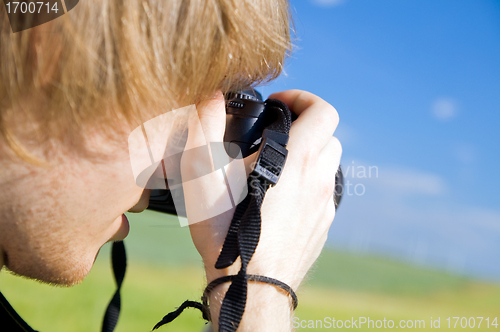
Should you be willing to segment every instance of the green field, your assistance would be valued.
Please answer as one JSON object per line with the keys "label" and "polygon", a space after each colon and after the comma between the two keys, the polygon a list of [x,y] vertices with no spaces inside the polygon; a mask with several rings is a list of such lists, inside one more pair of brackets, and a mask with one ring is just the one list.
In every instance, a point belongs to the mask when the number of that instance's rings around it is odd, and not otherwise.
{"label": "green field", "polygon": [[[344,320],[350,320],[365,317],[374,320],[392,320],[398,324],[400,320],[423,320],[426,326],[419,331],[436,330],[430,327],[430,319],[441,319],[441,330],[473,330],[459,327],[448,329],[446,318],[452,317],[484,317],[481,327],[477,329],[478,319],[474,331],[494,331],[500,329],[491,325],[487,328],[486,318],[500,317],[500,286],[448,274],[444,272],[423,269],[377,257],[363,256],[330,250],[324,251],[309,277],[298,291],[299,303],[296,316],[304,326],[327,317]],[[204,287],[203,273],[200,259],[191,242],[188,229],[179,227],[176,220],[157,213],[147,211],[130,217],[132,231],[126,241],[129,258],[129,264],[122,294],[122,312],[117,331],[148,331],[166,314],[187,299],[198,300]],[[34,328],[42,332],[79,331],[86,332],[99,331],[104,310],[115,289],[109,262],[109,249],[106,245],[101,252],[92,271],[82,284],[72,288],[58,288],[15,277],[5,272],[0,273],[0,289],[22,316]],[[198,311],[188,309],[174,322],[159,331],[202,331],[204,323]],[[366,328],[366,323],[363,328],[353,329],[358,331],[379,330],[383,331],[388,329]],[[310,327],[298,331],[316,330]],[[452,328],[455,322],[452,318]]]}

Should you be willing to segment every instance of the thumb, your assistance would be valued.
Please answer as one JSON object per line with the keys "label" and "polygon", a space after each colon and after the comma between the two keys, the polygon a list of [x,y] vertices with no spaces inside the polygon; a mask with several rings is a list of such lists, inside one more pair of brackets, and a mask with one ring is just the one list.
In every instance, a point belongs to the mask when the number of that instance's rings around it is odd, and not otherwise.
{"label": "thumb", "polygon": [[218,153],[223,143],[223,139],[225,128],[225,107],[223,95],[219,90],[211,99],[205,100],[199,103],[194,107],[190,109],[188,120],[188,134],[186,143],[182,157],[182,181],[185,182],[205,175],[217,169],[218,163],[225,162],[225,154]]}
{"label": "thumb", "polygon": [[185,148],[181,160],[182,185],[183,189],[188,223],[193,224],[216,216],[232,208],[232,204],[227,192],[228,191],[220,165],[228,165],[229,159],[223,148],[223,139],[225,127],[225,114],[224,99],[219,90],[215,96],[196,105],[196,111],[190,113],[188,124],[188,135]]}

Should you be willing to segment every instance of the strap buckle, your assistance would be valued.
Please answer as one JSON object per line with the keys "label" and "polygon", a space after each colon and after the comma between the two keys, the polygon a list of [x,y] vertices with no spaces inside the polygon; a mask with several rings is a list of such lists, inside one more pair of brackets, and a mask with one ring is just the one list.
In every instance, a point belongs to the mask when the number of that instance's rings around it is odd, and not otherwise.
{"label": "strap buckle", "polygon": [[286,134],[271,130],[265,129],[263,133],[261,144],[258,151],[258,157],[252,174],[253,176],[262,178],[273,186],[278,182],[285,164],[287,157],[288,151],[285,147],[288,141],[289,136]]}

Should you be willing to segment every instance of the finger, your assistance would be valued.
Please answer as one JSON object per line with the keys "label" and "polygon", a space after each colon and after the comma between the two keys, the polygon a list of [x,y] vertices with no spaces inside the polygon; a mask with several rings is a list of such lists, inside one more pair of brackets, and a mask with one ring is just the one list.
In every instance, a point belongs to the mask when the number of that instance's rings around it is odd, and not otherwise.
{"label": "finger", "polygon": [[217,91],[213,98],[205,100],[197,104],[194,109],[190,112],[188,120],[188,135],[182,158],[185,165],[183,172],[183,181],[195,178],[210,173],[214,168],[214,161],[210,153],[209,145],[213,142],[222,142],[225,128],[225,114],[224,99],[221,92]]}
{"label": "finger", "polygon": [[316,164],[316,172],[321,181],[316,183],[317,203],[316,205],[320,212],[323,216],[320,222],[317,226],[318,230],[322,230],[326,232],[331,225],[336,213],[335,208],[334,196],[335,190],[335,176],[340,163],[342,148],[340,143],[337,138],[331,137],[329,141],[321,151]]}
{"label": "finger", "polygon": [[301,90],[292,89],[290,90],[274,93],[269,96],[270,99],[277,99],[281,101],[286,104],[289,109],[293,111],[296,115],[299,115],[306,109],[316,102],[324,101],[321,98],[311,93]]}
{"label": "finger", "polygon": [[337,171],[339,167],[342,153],[342,148],[341,144],[337,138],[332,136],[326,146],[322,150],[318,159],[318,165],[320,169],[321,174],[324,174],[324,179],[323,183],[325,186],[325,193],[329,199],[329,203],[334,200],[335,190],[335,179]]}
{"label": "finger", "polygon": [[[214,96],[195,105],[190,105],[174,111],[172,128],[164,154],[163,161],[159,171],[167,174],[169,188],[178,184],[208,174],[214,170],[214,164],[211,162],[219,160],[224,163],[225,159],[220,147],[216,147],[215,153],[209,149],[211,142],[218,142],[220,146],[224,134],[225,120],[225,114],[224,99],[221,92],[217,91]],[[182,157],[189,161],[185,163],[190,167],[184,170],[181,178],[180,162]],[[163,173],[159,176],[163,177]],[[214,153],[218,155],[213,156]]]}
{"label": "finger", "polygon": [[340,164],[341,157],[342,153],[342,146],[339,140],[335,136],[331,136],[326,144],[321,151],[318,159],[320,164],[326,167],[325,172],[331,170],[334,175]]}
{"label": "finger", "polygon": [[293,113],[297,114],[298,118],[291,126],[289,146],[299,146],[319,152],[328,142],[330,138],[333,134],[339,122],[339,117],[335,108],[322,99],[308,92],[299,90],[291,90],[273,94],[269,97],[278,99],[285,103]]}
{"label": "finger", "polygon": [[222,141],[225,127],[225,108],[223,96],[219,91],[213,98],[197,104],[196,111],[189,118],[189,127],[185,150],[181,159],[182,184],[187,216],[189,224],[200,222],[220,215],[232,210],[241,194],[246,187],[245,167],[243,160],[231,160],[225,151]]}

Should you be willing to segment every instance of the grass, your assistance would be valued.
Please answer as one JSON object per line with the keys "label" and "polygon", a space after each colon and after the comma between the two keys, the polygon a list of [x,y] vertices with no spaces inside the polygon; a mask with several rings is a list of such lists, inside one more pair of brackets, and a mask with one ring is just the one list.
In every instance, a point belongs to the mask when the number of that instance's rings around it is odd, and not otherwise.
{"label": "grass", "polygon": [[[420,268],[378,257],[362,256],[326,249],[315,266],[314,271],[299,290],[299,305],[295,317],[306,322],[320,320],[327,316],[345,320],[367,316],[371,319],[414,320],[424,320],[426,324],[424,331],[431,330],[429,324],[431,318],[441,317],[441,328],[447,329],[446,317],[500,317],[500,286],[472,280],[438,271]],[[200,259],[191,242],[188,229],[177,227],[176,219],[149,211],[131,217],[131,233],[126,241],[129,264],[122,294],[122,311],[117,331],[149,331],[165,315],[187,299],[198,300],[204,287],[203,273]],[[0,272],[0,289],[20,314],[34,328],[43,332],[73,331],[80,332],[99,331],[104,310],[114,291],[114,285],[109,264],[109,247],[104,247],[91,272],[82,284],[68,289],[44,285]],[[198,311],[188,309],[180,317],[159,331],[201,331],[205,325]],[[483,323],[481,330],[490,331]]]}

